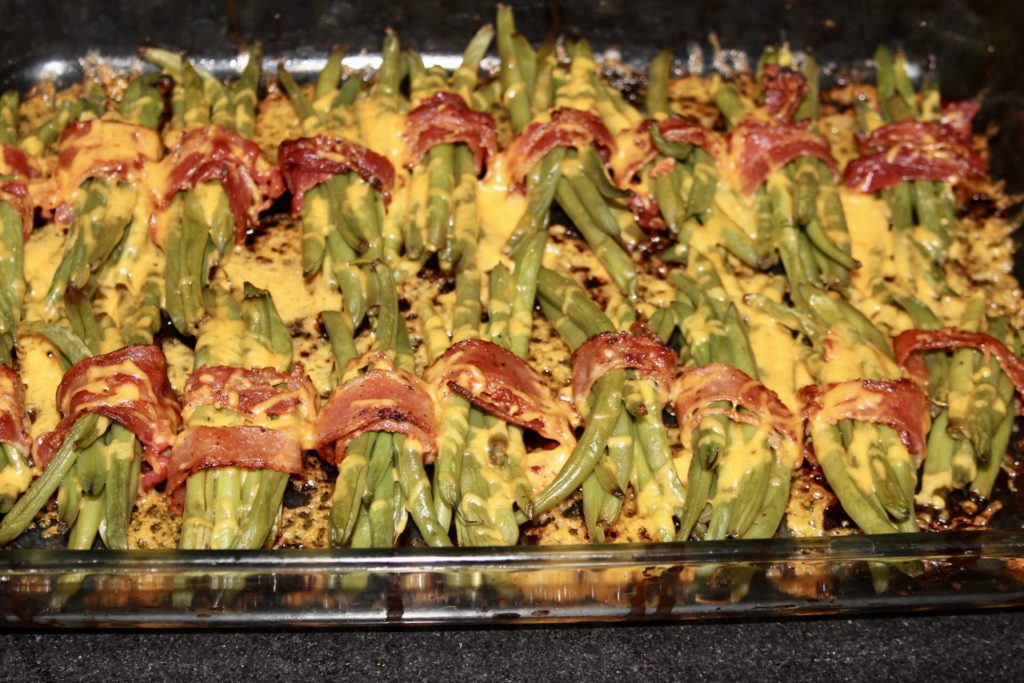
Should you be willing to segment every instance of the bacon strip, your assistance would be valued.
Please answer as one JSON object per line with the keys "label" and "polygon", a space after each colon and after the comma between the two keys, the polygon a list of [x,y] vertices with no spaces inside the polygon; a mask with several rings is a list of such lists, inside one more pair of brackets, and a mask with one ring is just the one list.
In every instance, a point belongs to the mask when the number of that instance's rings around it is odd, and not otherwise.
{"label": "bacon strip", "polygon": [[453,345],[432,365],[427,374],[428,382],[443,389],[453,391],[463,396],[474,405],[508,422],[532,430],[545,437],[563,444],[576,444],[570,423],[571,413],[565,405],[554,398],[541,376],[525,361],[503,347],[485,340],[469,339]]}
{"label": "bacon strip", "polygon": [[[652,141],[651,128],[656,126],[660,134],[667,142],[684,143],[703,148],[717,159],[725,157],[725,142],[722,136],[704,126],[696,118],[673,115],[659,122],[651,120],[644,121],[635,128],[620,133],[615,155],[608,161],[616,182],[621,187],[626,187],[631,179],[655,159],[658,153]],[[672,159],[662,159],[665,163],[652,169],[651,175],[655,176],[672,171]]]}
{"label": "bacon strip", "polygon": [[550,151],[557,147],[571,147],[582,149],[591,144],[595,145],[606,160],[615,151],[615,140],[598,116],[593,113],[570,108],[562,107],[552,110],[549,122],[531,122],[511,140],[507,148],[507,154],[510,161],[510,177],[513,185],[521,186],[530,170]]}
{"label": "bacon strip", "polygon": [[763,104],[768,113],[780,121],[789,122],[793,120],[796,111],[808,90],[806,80],[803,75],[789,68],[782,67],[776,64],[764,64],[763,69],[762,81],[764,89],[764,99]]}
{"label": "bacon strip", "polygon": [[0,200],[9,202],[22,218],[23,236],[26,240],[32,230],[34,207],[26,182],[40,174],[30,163],[28,155],[19,148],[3,145],[0,157],[0,176],[5,177],[0,180]]}
{"label": "bacon strip", "polygon": [[265,416],[270,420],[262,426],[272,426],[273,419],[293,415],[298,418],[293,435],[306,447],[313,447],[313,437],[311,433],[307,435],[302,427],[314,420],[317,412],[317,394],[301,363],[295,363],[288,374],[272,368],[247,369],[230,366],[206,366],[195,371],[189,376],[185,388],[185,402],[182,412],[186,424],[196,409],[202,406],[209,406],[253,417]]}
{"label": "bacon strip", "polygon": [[[679,374],[672,388],[672,396],[684,443],[689,443],[694,428],[705,416],[721,414],[734,421],[754,425],[766,421],[773,431],[774,438],[786,438],[797,443],[801,440],[800,420],[783,403],[776,393],[736,368],[723,363],[715,362],[702,366],[685,370]],[[719,401],[728,402],[730,407],[716,407],[711,404]],[[739,411],[740,406],[750,412]]]}
{"label": "bacon strip", "polygon": [[290,474],[301,474],[303,467],[301,443],[287,431],[251,425],[227,426],[199,426],[190,428],[181,434],[174,444],[168,467],[166,492],[172,508],[180,514],[183,508],[185,490],[183,485],[191,474],[206,469],[234,466],[249,469],[267,469]]}
{"label": "bacon strip", "polygon": [[807,125],[781,122],[765,122],[745,117],[729,134],[730,155],[739,180],[739,188],[742,193],[748,195],[754,192],[773,171],[805,155],[815,157],[826,164],[835,175],[837,168],[826,139],[808,129]]}
{"label": "bacon strip", "polygon": [[695,117],[676,115],[672,115],[657,124],[662,137],[671,142],[686,143],[702,148],[716,158],[724,157],[724,141],[721,135],[703,125]]}
{"label": "bacon strip", "polygon": [[660,206],[652,194],[633,192],[627,201],[627,205],[638,225],[649,231],[656,232],[666,229],[667,225],[661,214]]}
{"label": "bacon strip", "polygon": [[986,161],[971,148],[970,121],[978,107],[973,102],[944,109],[943,122],[904,121],[888,124],[858,139],[861,156],[848,164],[844,176],[845,185],[866,192],[873,192],[892,187],[904,180],[929,180],[942,181],[984,177],[988,169]]}
{"label": "bacon strip", "polygon": [[893,380],[855,380],[824,385],[813,385],[802,388],[799,392],[799,398],[804,403],[803,414],[807,420],[822,420],[833,425],[845,419],[886,425],[897,431],[910,452],[917,456],[918,464],[924,459],[927,434],[931,424],[929,398],[908,379]]}
{"label": "bacon strip", "polygon": [[415,376],[401,370],[386,368],[375,368],[345,383],[336,390],[321,412],[316,425],[316,448],[325,460],[337,464],[344,458],[349,443],[361,434],[372,431],[382,431],[405,434],[423,444],[425,463],[433,462],[437,448],[437,427],[433,402],[423,382]]}
{"label": "bacon strip", "polygon": [[27,427],[28,423],[28,418],[24,405],[24,398],[23,385],[19,376],[13,369],[5,365],[0,365],[0,443],[7,443],[23,454],[30,452],[31,442]]}
{"label": "bacon strip", "polygon": [[668,394],[675,377],[676,354],[643,326],[634,326],[634,333],[616,332],[602,333],[589,338],[572,355],[572,391],[574,404],[581,413],[585,411],[587,398],[595,382],[607,372],[618,369],[635,369],[643,376],[652,379],[657,387],[663,404],[668,401]]}
{"label": "bacon strip", "polygon": [[72,366],[65,374],[58,388],[57,401],[62,417],[55,430],[40,436],[37,447],[37,457],[44,467],[64,441],[75,422],[86,414],[98,414],[122,425],[134,433],[144,446],[144,459],[151,469],[142,478],[143,488],[150,488],[163,480],[166,473],[166,450],[171,446],[180,423],[178,402],[168,381],[166,359],[160,347],[155,345],[132,345],[107,354],[90,357]]}
{"label": "bacon strip", "polygon": [[247,229],[257,225],[259,213],[268,208],[272,202],[284,192],[284,185],[278,168],[267,161],[257,144],[233,131],[216,125],[210,125],[185,132],[165,161],[169,165],[168,186],[161,202],[166,206],[179,191],[192,188],[205,181],[216,180],[220,181],[228,197],[235,223],[237,241],[243,241]]}
{"label": "bacon strip", "polygon": [[976,348],[987,356],[995,357],[1004,372],[1013,383],[1019,395],[1024,396],[1024,360],[1018,357],[1001,341],[984,333],[970,332],[953,328],[947,328],[935,331],[914,329],[903,332],[894,339],[894,352],[897,362],[906,368],[908,372],[920,386],[928,386],[928,370],[922,359],[914,354],[919,351],[940,350],[954,350],[960,348]]}
{"label": "bacon strip", "polygon": [[497,153],[497,138],[495,121],[491,115],[470,109],[462,97],[455,93],[442,91],[423,101],[408,114],[406,122],[406,138],[410,146],[410,154],[418,160],[434,145],[461,142],[467,144],[473,152],[475,170],[479,175],[489,155]]}
{"label": "bacon strip", "polygon": [[384,201],[388,202],[395,183],[395,170],[387,158],[362,146],[334,135],[322,134],[316,136],[289,140],[281,143],[278,152],[278,162],[283,176],[292,195],[292,212],[301,212],[306,192],[336,175],[353,171],[383,194]]}

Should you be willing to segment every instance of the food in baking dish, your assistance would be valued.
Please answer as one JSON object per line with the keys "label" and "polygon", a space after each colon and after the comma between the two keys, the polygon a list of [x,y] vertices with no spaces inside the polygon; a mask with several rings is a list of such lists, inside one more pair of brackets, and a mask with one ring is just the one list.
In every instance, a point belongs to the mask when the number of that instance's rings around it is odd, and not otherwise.
{"label": "food in baking dish", "polygon": [[[685,540],[898,532],[984,523],[999,508],[989,500],[1009,442],[1024,372],[1019,356],[1020,291],[1009,272],[1009,226],[999,210],[1006,200],[988,178],[983,137],[972,132],[976,103],[943,103],[933,84],[912,85],[902,55],[876,51],[877,84],[820,91],[816,62],[783,48],[765,50],[753,74],[675,76],[669,52],[651,61],[644,93],[618,91],[584,39],[532,46],[515,31],[510,9],[501,6],[496,23],[475,34],[457,71],[431,67],[389,33],[376,74],[350,73],[335,51],[313,84],[300,86],[281,64],[261,97],[262,53],[254,47],[239,78],[226,83],[163,49],[142,51],[157,72],[96,76],[60,94],[41,86],[23,101],[12,91],[0,100],[2,156],[0,342],[2,543],[17,538],[36,517],[52,532],[68,531],[68,546],[223,548],[282,546],[390,547],[402,540],[435,546]],[[481,77],[480,62],[496,37],[500,69]]]}

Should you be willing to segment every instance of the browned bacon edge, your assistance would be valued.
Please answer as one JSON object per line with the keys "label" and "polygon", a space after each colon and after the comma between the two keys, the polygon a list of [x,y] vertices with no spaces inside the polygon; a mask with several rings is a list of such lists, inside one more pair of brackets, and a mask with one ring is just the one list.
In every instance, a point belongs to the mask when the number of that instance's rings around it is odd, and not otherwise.
{"label": "browned bacon edge", "polygon": [[[821,415],[829,424],[835,424],[844,419],[881,424],[895,429],[910,452],[916,455],[919,465],[924,456],[927,434],[931,423],[929,398],[907,379],[881,380],[854,380],[832,384],[806,386],[799,391],[799,398],[804,405],[803,412],[805,419],[812,420]],[[826,398],[832,392],[844,392],[852,390],[853,400],[828,402]],[[863,392],[870,394],[877,400],[864,401]]]}
{"label": "browned bacon edge", "polygon": [[316,448],[325,460],[337,464],[344,458],[349,443],[361,434],[372,431],[384,431],[404,434],[424,444],[424,461],[429,464],[435,456],[437,448],[437,427],[433,402],[422,381],[414,375],[397,369],[375,368],[345,383],[336,390],[320,413],[316,427]]}
{"label": "browned bacon edge", "polygon": [[198,426],[187,429],[175,441],[168,467],[166,492],[172,508],[181,513],[183,506],[185,490],[183,486],[191,474],[206,469],[225,467],[239,467],[247,469],[267,469],[289,474],[300,474],[303,468],[301,443],[287,431],[249,425],[235,426]]}
{"label": "browned bacon edge", "polygon": [[489,156],[497,153],[497,137],[495,121],[491,115],[470,109],[460,95],[442,90],[422,102],[409,112],[406,122],[406,138],[410,146],[410,154],[418,160],[432,147],[439,144],[466,143],[473,152],[475,171],[479,175]]}
{"label": "browned bacon edge", "polygon": [[353,171],[383,194],[384,201],[388,202],[395,183],[395,172],[390,160],[362,146],[334,135],[321,134],[316,136],[289,140],[281,143],[278,152],[278,165],[292,195],[292,212],[297,213],[302,210],[305,194],[311,189],[336,175]]}
{"label": "browned bacon edge", "polygon": [[643,376],[652,379],[659,390],[662,404],[668,401],[668,394],[676,374],[676,354],[641,324],[637,324],[631,333],[621,332],[606,332],[591,337],[576,349],[572,357],[572,391],[574,403],[578,411],[583,412],[591,389],[596,381],[607,372],[617,369],[635,369]]}
{"label": "browned bacon edge", "polygon": [[428,373],[429,381],[442,389],[456,392],[478,407],[497,416],[505,421],[532,430],[545,437],[563,444],[574,445],[575,439],[570,424],[571,413],[565,405],[554,398],[541,376],[524,360],[497,344],[479,339],[470,339],[455,344],[435,362]]}
{"label": "browned bacon edge", "polygon": [[[85,414],[98,414],[120,424],[134,433],[144,446],[144,457],[151,470],[142,477],[143,486],[150,488],[163,479],[166,472],[166,450],[171,446],[180,423],[179,406],[166,374],[166,359],[160,347],[155,345],[131,345],[110,353],[90,357],[74,365],[65,374],[57,390],[57,403],[63,417],[54,430],[40,437],[36,454],[44,467],[64,441],[75,422]],[[138,400],[127,400],[118,388],[133,384],[139,396]],[[88,385],[100,382],[100,389],[96,391]]]}
{"label": "browned bacon edge", "polygon": [[[946,328],[936,331],[913,329],[899,334],[894,341],[894,352],[897,362],[903,366],[919,386],[926,388],[929,380],[927,366],[915,352],[934,350],[952,350],[960,348],[975,348],[987,356],[995,357],[1004,372],[1014,385],[1018,394],[1024,397],[1024,361],[1018,357],[1001,341],[984,333],[966,331],[955,328]],[[1022,412],[1019,404],[1017,412]]]}

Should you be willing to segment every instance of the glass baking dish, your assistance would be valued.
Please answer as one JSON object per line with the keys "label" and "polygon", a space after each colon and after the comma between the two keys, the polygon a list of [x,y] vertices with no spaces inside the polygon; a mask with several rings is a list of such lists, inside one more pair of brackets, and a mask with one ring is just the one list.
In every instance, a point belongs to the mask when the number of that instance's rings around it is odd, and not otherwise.
{"label": "glass baking dish", "polygon": [[[0,619],[4,626],[120,627],[438,624],[693,619],[1024,606],[1024,519],[1016,503],[996,517],[1001,529],[930,534],[637,545],[372,551],[130,552],[17,549],[0,551]],[[812,49],[831,79],[858,78],[863,62],[880,43],[904,47],[918,73],[937,67],[943,93],[954,99],[985,95],[980,125],[993,125],[992,170],[1014,192],[1024,187],[1019,159],[1024,143],[1024,92],[1020,81],[1024,52],[1015,38],[1024,26],[1024,8],[1017,3],[905,2],[874,7],[853,3],[752,3],[729,0],[684,3],[610,0],[599,4],[563,2],[555,12],[544,1],[516,3],[518,27],[536,43],[554,21],[568,34],[581,34],[626,64],[643,65],[659,48],[670,45],[690,69],[741,67],[765,45],[787,39],[795,49]],[[474,29],[494,15],[491,1],[402,0],[384,5],[347,1],[291,3],[287,13],[267,2],[239,3],[195,0],[182,16],[179,4],[154,1],[116,5],[89,0],[67,3],[15,0],[0,7],[6,38],[0,42],[0,86],[24,88],[47,76],[65,84],[80,79],[83,56],[92,51],[116,66],[131,66],[139,44],[155,44],[185,51],[211,71],[235,71],[238,43],[260,39],[268,52],[266,67],[283,58],[295,74],[313,74],[332,45],[342,41],[352,65],[371,65],[383,30],[390,25],[432,60],[447,65]],[[39,40],[38,26],[47,26],[46,40]]]}
{"label": "glass baking dish", "polygon": [[702,619],[744,616],[773,617],[858,612],[973,609],[1024,605],[1024,531],[989,530],[978,532],[648,545],[489,548],[442,551],[410,548],[378,551],[138,552],[19,550],[0,553],[0,618],[7,627],[42,626],[91,627],[302,626],[530,623],[585,621]]}

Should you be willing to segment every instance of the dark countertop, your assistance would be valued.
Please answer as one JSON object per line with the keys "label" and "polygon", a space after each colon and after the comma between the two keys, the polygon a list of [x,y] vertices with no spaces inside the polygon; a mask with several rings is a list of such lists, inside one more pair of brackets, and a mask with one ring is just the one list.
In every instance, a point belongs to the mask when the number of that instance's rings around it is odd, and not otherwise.
{"label": "dark countertop", "polygon": [[510,680],[514,679],[601,680],[614,678],[766,680],[786,678],[949,680],[985,675],[988,680],[1021,680],[1024,673],[1024,610],[952,615],[924,615],[629,626],[520,627],[459,630],[67,633],[51,632],[9,633],[0,636],[3,680],[178,680],[215,678],[301,681],[343,674],[356,680],[374,677],[390,680]]}

